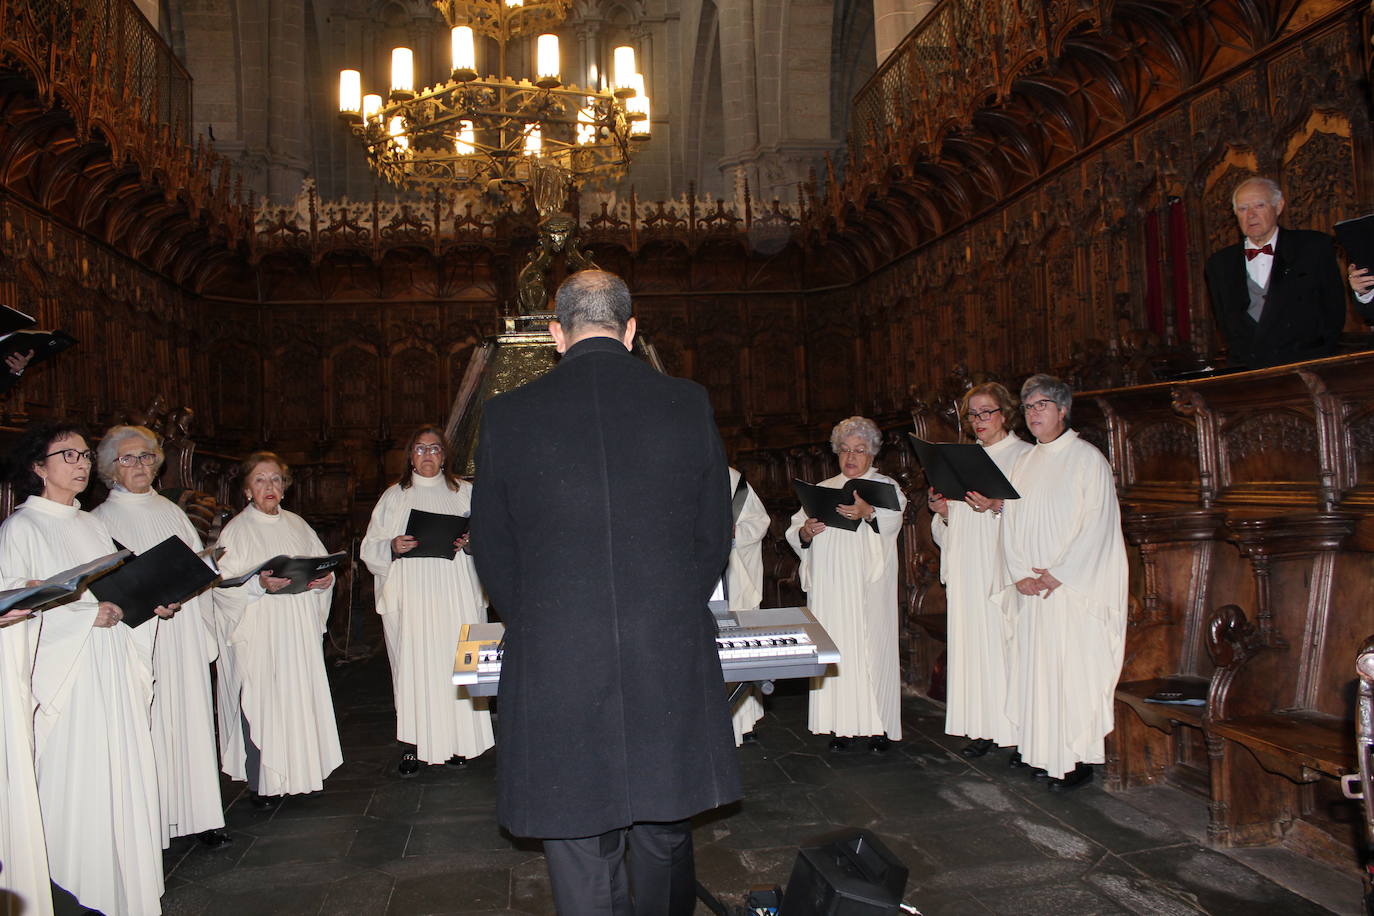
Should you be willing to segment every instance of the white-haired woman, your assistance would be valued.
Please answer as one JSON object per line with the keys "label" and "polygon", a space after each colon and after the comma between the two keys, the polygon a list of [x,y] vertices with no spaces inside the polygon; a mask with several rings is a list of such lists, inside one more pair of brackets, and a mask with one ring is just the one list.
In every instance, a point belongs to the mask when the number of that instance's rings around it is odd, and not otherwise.
{"label": "white-haired woman", "polygon": [[1049,772],[1052,790],[1072,789],[1092,779],[1089,764],[1104,762],[1104,738],[1113,728],[1114,692],[1123,661],[1127,605],[1127,561],[1112,470],[1102,453],[1067,427],[1073,396],[1068,385],[1049,375],[1033,375],[1021,388],[1022,409],[1036,445],[1016,462],[1010,481],[1022,497],[1008,505],[1001,524],[1005,565],[999,597],[1013,631],[1007,710],[1018,737],[1020,762]]}
{"label": "white-haired woman", "polygon": [[[157,780],[148,716],[152,697],[152,650],[160,619],[154,618],[133,629],[123,622],[123,610],[86,592],[71,601],[43,612],[31,661],[29,716],[32,722],[38,798],[52,881],[64,908],[72,907],[64,892],[83,906],[104,913],[157,913],[164,886],[160,843]],[[81,430],[69,424],[38,423],[22,434],[11,455],[16,493],[28,497],[0,526],[0,581],[40,580],[116,551],[104,523],[81,509],[77,497],[87,488],[93,457]],[[16,865],[33,873],[32,849],[25,849],[0,872],[0,885],[7,886]],[[4,630],[6,643],[17,627]]]}
{"label": "white-haired woman", "polygon": [[896,543],[906,502],[897,483],[872,468],[881,444],[881,433],[871,420],[852,416],[834,426],[830,445],[839,457],[841,474],[821,482],[819,486],[841,488],[850,479],[860,478],[890,484],[896,488],[901,511],[876,508],[856,494],[852,504],[839,506],[839,515],[862,522],[855,531],[833,529],[799,509],[785,535],[800,559],[800,581],[808,596],[808,606],[833,639],[842,656],[834,677],[813,678],[808,723],[809,729],[815,734],[834,733],[829,747],[836,752],[849,749],[855,737],[868,737],[869,749],[880,754],[901,738],[901,699],[898,648]]}
{"label": "white-haired woman", "polygon": [[[152,730],[161,805],[162,846],[167,847],[173,837],[196,834],[203,845],[213,848],[228,844],[232,838],[225,832],[218,776],[209,666],[219,653],[213,629],[213,610],[210,595],[200,595],[186,601],[177,616],[159,627],[153,659],[155,682],[152,707]],[[91,512],[104,523],[114,539],[139,554],[173,536],[178,537],[193,550],[202,550],[202,542],[183,510],[152,488],[165,456],[155,434],[143,426],[116,426],[107,431],[97,448],[96,470],[109,489],[108,498]]]}
{"label": "white-haired woman", "polygon": [[407,466],[399,481],[385,491],[374,510],[361,547],[362,558],[375,578],[376,608],[382,617],[392,673],[398,740],[415,748],[403,756],[398,769],[402,778],[416,775],[422,763],[461,765],[495,744],[486,701],[463,696],[451,684],[453,653],[463,624],[485,621],[485,603],[471,558],[461,549],[468,543],[466,534],[454,542],[454,558],[406,557],[419,543],[405,533],[412,509],[446,515],[469,516],[472,486],[456,476],[447,466],[442,430],[426,425],[412,434],[406,448]]}
{"label": "white-haired woman", "polygon": [[[263,810],[277,806],[279,795],[312,793],[322,788],[324,778],[343,761],[322,646],[334,584],[333,573],[311,582],[306,592],[278,595],[292,580],[271,575],[266,569],[240,587],[214,589],[214,605],[221,650],[217,686],[223,771],[235,779],[247,781],[252,805]],[[276,556],[324,556],[328,552],[306,520],[280,506],[291,480],[288,466],[275,453],[263,451],[251,454],[241,465],[241,479],[248,505],[225,526],[217,545],[227,548],[219,566],[227,579],[246,573]]]}

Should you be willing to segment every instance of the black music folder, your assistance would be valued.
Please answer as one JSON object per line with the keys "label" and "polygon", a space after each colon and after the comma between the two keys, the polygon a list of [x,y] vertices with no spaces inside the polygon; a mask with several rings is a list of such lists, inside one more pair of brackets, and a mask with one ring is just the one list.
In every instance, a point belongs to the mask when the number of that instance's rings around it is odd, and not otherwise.
{"label": "black music folder", "polygon": [[0,592],[0,614],[15,608],[28,608],[35,611],[45,610],[77,596],[90,587],[95,580],[121,564],[133,554],[124,549],[61,572],[35,585]]}
{"label": "black music folder", "polygon": [[829,526],[851,531],[856,531],[862,522],[839,515],[836,510],[839,505],[853,505],[855,492],[876,508],[899,510],[900,504],[895,486],[886,482],[855,478],[851,478],[841,488],[823,487],[794,478],[794,488],[808,518],[814,518]]}
{"label": "black music folder", "polygon": [[0,338],[0,363],[11,354],[33,352],[33,356],[29,363],[29,368],[46,361],[74,345],[77,341],[64,331],[20,330]]}
{"label": "black music folder", "polygon": [[966,493],[974,491],[989,499],[1018,499],[1019,495],[982,446],[970,443],[932,443],[921,439],[914,434],[909,434],[916,454],[924,469],[928,484],[938,493],[948,499],[962,501]]}
{"label": "black music folder", "polygon": [[299,594],[307,591],[309,583],[334,571],[347,557],[346,553],[341,552],[322,557],[309,557],[280,555],[272,558],[240,576],[220,581],[219,587],[238,587],[256,576],[263,570],[268,570],[273,577],[292,579],[291,584],[272,594],[281,595]]}
{"label": "black music folder", "polygon": [[397,555],[397,559],[414,558],[436,558],[453,560],[457,552],[453,542],[467,532],[470,521],[469,517],[432,512],[411,508],[404,534],[416,538],[419,543],[410,551]]}
{"label": "black music folder", "polygon": [[91,591],[97,598],[117,604],[124,612],[123,621],[130,626],[136,626],[154,617],[154,608],[187,600],[207,588],[220,576],[202,555],[194,551],[179,538],[173,535],[130,559],[121,566],[91,585]]}
{"label": "black music folder", "polygon": [[37,322],[34,318],[18,310],[6,305],[0,305],[0,338],[26,328],[32,327]]}
{"label": "black music folder", "polygon": [[1356,267],[1368,270],[1374,269],[1374,213],[1365,216],[1338,221],[1334,227],[1336,238],[1344,250],[1350,263]]}

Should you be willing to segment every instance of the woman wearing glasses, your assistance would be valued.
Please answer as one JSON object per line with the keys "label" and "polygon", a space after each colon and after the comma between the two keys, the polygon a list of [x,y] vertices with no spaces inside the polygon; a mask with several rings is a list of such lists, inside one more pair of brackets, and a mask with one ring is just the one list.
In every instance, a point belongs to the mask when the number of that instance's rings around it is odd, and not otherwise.
{"label": "woman wearing glasses", "polygon": [[[151,660],[157,617],[133,629],[122,623],[122,610],[85,592],[73,601],[43,612],[39,627],[32,669],[33,731],[38,793],[52,882],[86,907],[106,913],[158,913],[163,883],[156,768],[148,717],[152,690]],[[28,497],[0,527],[0,577],[7,581],[44,579],[117,550],[102,521],[81,510],[77,499],[89,482],[93,456],[81,431],[72,425],[43,423],[24,432],[11,455],[16,492]],[[6,642],[15,630],[4,630]],[[7,876],[14,864],[5,862]]]}
{"label": "woman wearing glasses", "polygon": [[[311,793],[322,789],[324,779],[343,761],[322,648],[334,581],[332,573],[309,583],[306,591],[292,594],[281,593],[291,581],[265,569],[239,587],[214,589],[214,609],[221,650],[217,682],[222,769],[232,778],[248,782],[250,804],[262,810],[274,808],[280,795]],[[255,452],[240,465],[247,506],[224,526],[218,545],[227,549],[219,565],[225,578],[235,578],[278,556],[322,557],[329,553],[304,519],[280,506],[291,480],[288,466],[273,452]]]}
{"label": "woman wearing glasses", "polygon": [[999,598],[1014,630],[1010,653],[1008,713],[1016,730],[1020,759],[1049,773],[1052,791],[1074,788],[1092,779],[1089,764],[1104,762],[1104,738],[1113,728],[1113,695],[1122,664],[1127,605],[1127,562],[1113,475],[1104,455],[1067,427],[1073,391],[1059,379],[1035,374],[1024,383],[1021,394],[1026,423],[1037,444],[1017,462],[1010,480],[1021,496],[1004,514],[1002,535],[1005,564]]}
{"label": "woman wearing glasses", "polygon": [[382,617],[393,682],[398,740],[416,749],[403,755],[398,772],[403,777],[415,776],[422,763],[460,765],[486,751],[494,742],[486,701],[460,695],[451,684],[453,653],[462,624],[485,621],[485,603],[471,558],[462,549],[467,546],[467,533],[453,541],[454,557],[406,557],[419,546],[416,538],[406,535],[411,509],[452,516],[470,515],[471,485],[459,478],[447,464],[442,432],[435,426],[423,426],[411,436],[406,449],[407,465],[398,482],[386,490],[375,507],[361,549],[362,558],[375,578],[376,609]]}
{"label": "woman wearing glasses", "polygon": [[[1016,745],[1016,739],[1005,711],[1007,690],[1002,611],[992,597],[1002,582],[998,545],[1004,501],[988,499],[976,492],[940,494],[931,489],[928,496],[934,542],[941,548],[941,578],[947,588],[948,674],[946,733],[973,739],[960,752],[969,759],[983,756],[995,745]],[[1003,474],[1009,477],[1017,460],[1033,447],[1012,432],[1020,420],[1016,402],[1006,387],[994,382],[974,386],[961,398],[960,411],[965,431],[970,432]]]}
{"label": "woman wearing glasses", "polygon": [[882,754],[901,736],[897,604],[897,541],[906,500],[897,483],[872,467],[882,441],[879,429],[869,418],[851,417],[834,426],[830,442],[839,459],[841,474],[821,482],[819,486],[841,488],[850,479],[860,478],[894,485],[902,510],[877,509],[856,493],[853,503],[837,507],[840,516],[861,522],[855,531],[829,527],[800,510],[793,516],[786,537],[798,556],[800,581],[808,597],[808,606],[842,653],[835,677],[813,678],[808,720],[812,734],[834,733],[829,748],[837,753],[851,748],[855,737],[867,737],[870,751]]}
{"label": "woman wearing glasses", "polygon": [[[196,834],[202,844],[215,849],[232,841],[225,831],[218,776],[209,666],[219,653],[213,632],[211,596],[202,594],[185,602],[176,618],[159,627],[153,659],[155,680],[152,711],[153,742],[161,804],[161,838],[164,849],[173,837]],[[183,511],[152,488],[165,457],[155,434],[145,427],[115,426],[104,435],[97,450],[97,470],[110,491],[106,500],[92,511],[119,543],[140,554],[174,535],[195,551],[202,550],[201,539]]]}

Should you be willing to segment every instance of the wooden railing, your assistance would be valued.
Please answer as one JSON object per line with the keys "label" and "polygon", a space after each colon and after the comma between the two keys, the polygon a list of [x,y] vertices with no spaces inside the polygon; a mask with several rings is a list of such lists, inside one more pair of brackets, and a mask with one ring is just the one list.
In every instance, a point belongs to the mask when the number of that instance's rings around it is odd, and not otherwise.
{"label": "wooden railing", "polygon": [[[174,141],[188,142],[191,119],[191,77],[166,43],[131,0],[0,0],[0,56],[15,58],[38,79],[43,96],[51,102],[56,95],[77,114],[99,96],[118,101],[123,114],[131,114],[150,125],[166,128]],[[84,90],[88,97],[71,92]]]}

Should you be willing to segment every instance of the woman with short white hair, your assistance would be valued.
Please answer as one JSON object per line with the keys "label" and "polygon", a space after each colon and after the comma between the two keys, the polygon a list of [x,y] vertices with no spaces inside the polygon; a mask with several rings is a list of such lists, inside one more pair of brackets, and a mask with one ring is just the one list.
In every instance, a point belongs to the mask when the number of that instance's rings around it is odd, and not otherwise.
{"label": "woman with short white hair", "polygon": [[[202,844],[215,849],[233,839],[225,832],[218,777],[209,666],[218,655],[209,595],[199,595],[185,602],[179,614],[159,627],[153,658],[154,679],[152,731],[161,807],[161,841],[165,849],[173,837],[196,834]],[[165,457],[156,435],[143,426],[115,426],[104,435],[97,450],[97,472],[109,488],[108,498],[91,512],[104,523],[114,539],[140,554],[173,535],[195,551],[202,550],[202,541],[182,509],[152,488]]]}
{"label": "woman with short white hair", "polygon": [[818,484],[823,487],[841,488],[852,478],[891,484],[897,491],[900,510],[877,509],[856,493],[853,503],[837,507],[841,516],[861,522],[856,530],[832,529],[800,509],[793,517],[786,536],[799,558],[800,582],[808,597],[808,607],[831,636],[842,656],[835,676],[813,678],[808,725],[813,734],[834,733],[829,748],[839,753],[851,747],[854,737],[867,737],[870,751],[883,753],[901,736],[901,702],[897,610],[897,541],[906,500],[895,481],[872,468],[883,438],[872,420],[855,416],[839,422],[831,433],[831,446],[839,458],[841,473]]}
{"label": "woman with short white hair", "polygon": [[1019,761],[1049,773],[1051,790],[1069,790],[1092,780],[1091,764],[1105,762],[1105,737],[1113,728],[1114,692],[1123,662],[1127,607],[1127,562],[1113,473],[1105,456],[1068,426],[1073,392],[1061,379],[1035,374],[1022,386],[1021,399],[1028,429],[1037,443],[1017,461],[1009,480],[1021,496],[1005,509],[1001,540],[1005,565],[998,597],[1012,631],[1007,711],[1019,743]]}

